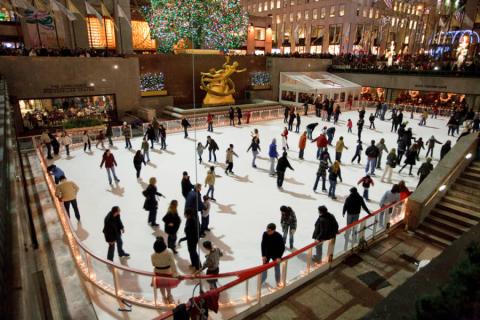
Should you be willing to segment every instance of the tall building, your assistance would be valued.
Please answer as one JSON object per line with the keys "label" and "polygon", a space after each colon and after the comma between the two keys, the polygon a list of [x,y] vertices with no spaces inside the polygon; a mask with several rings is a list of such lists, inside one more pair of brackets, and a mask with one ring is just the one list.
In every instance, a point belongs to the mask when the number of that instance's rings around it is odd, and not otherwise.
{"label": "tall building", "polygon": [[432,39],[442,31],[447,31],[457,28],[474,28],[478,22],[478,1],[474,0],[465,3],[445,1],[395,1],[389,0],[381,1],[369,0],[345,1],[325,0],[244,0],[243,4],[250,15],[270,16],[273,30],[273,51],[286,54],[295,52],[302,53],[329,53],[333,54],[362,52],[367,53],[384,53],[388,50],[394,49],[396,53],[401,52],[417,52],[429,49]]}

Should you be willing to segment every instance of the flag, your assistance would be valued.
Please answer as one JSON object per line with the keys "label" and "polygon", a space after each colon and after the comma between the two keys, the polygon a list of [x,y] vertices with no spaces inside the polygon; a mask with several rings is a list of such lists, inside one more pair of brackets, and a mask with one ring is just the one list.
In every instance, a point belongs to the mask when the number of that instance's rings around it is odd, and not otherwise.
{"label": "flag", "polygon": [[78,9],[71,1],[72,0],[66,0],[67,2],[67,7],[71,13],[72,12],[73,14],[77,14],[83,17],[84,19],[84,16]]}
{"label": "flag", "polygon": [[462,18],[464,14],[464,8],[463,6],[459,8],[454,12],[453,16],[454,14],[455,19],[459,22],[461,22]]}
{"label": "flag", "polygon": [[77,19],[76,18],[75,15],[62,4],[60,3],[56,0],[50,0],[50,4],[53,11],[55,11],[63,13],[67,17],[69,21],[73,21]]}
{"label": "flag", "polygon": [[86,10],[87,14],[92,15],[94,15],[98,20],[101,26],[102,25],[103,27],[103,19],[99,12],[94,9],[86,0],[85,2]]}
{"label": "flag", "polygon": [[24,9],[34,11],[36,11],[35,7],[31,5],[28,1],[24,0],[11,0],[12,5],[15,7]]}
{"label": "flag", "polygon": [[108,17],[112,22],[115,28],[117,28],[115,21],[110,14],[110,13],[104,4],[102,0],[100,3],[102,16],[104,17]]}
{"label": "flag", "polygon": [[392,7],[392,2],[394,1],[390,0],[384,0],[385,3],[388,8],[391,9]]}
{"label": "flag", "polygon": [[117,3],[117,7],[118,17],[120,18],[124,18],[126,20],[130,27],[131,29],[131,22],[129,18],[127,16],[125,12],[120,5],[120,4]]}

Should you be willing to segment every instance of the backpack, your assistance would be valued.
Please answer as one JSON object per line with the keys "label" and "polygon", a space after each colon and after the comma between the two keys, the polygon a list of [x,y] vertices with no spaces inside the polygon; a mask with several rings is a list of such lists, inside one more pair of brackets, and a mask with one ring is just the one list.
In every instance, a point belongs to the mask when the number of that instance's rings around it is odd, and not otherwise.
{"label": "backpack", "polygon": [[337,235],[339,228],[339,226],[334,216],[330,213],[329,212],[326,216],[328,223],[328,230],[327,239],[331,239],[335,237]]}

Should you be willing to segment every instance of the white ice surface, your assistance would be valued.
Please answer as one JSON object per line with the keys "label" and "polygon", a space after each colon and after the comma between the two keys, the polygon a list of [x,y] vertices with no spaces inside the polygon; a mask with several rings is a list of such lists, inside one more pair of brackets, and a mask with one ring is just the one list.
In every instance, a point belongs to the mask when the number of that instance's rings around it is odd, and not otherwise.
{"label": "white ice surface", "polygon": [[[362,165],[349,164],[355,150],[357,136],[355,124],[358,118],[357,111],[341,114],[333,144],[343,135],[349,149],[344,152],[342,170],[343,182],[337,185],[337,201],[330,200],[324,192],[314,193],[312,189],[318,164],[315,159],[316,145],[308,142],[304,162],[298,159],[298,134],[289,133],[289,159],[295,171],[287,170],[283,191],[279,191],[276,186],[276,179],[268,175],[268,147],[273,137],[277,138],[280,151],[281,147],[280,134],[284,126],[282,120],[263,122],[247,125],[215,128],[212,134],[203,129],[195,134],[199,142],[206,143],[206,136],[210,134],[219,144],[215,197],[210,214],[210,231],[206,238],[210,240],[225,253],[221,263],[221,272],[233,271],[261,264],[260,239],[267,224],[274,221],[280,230],[280,219],[279,206],[284,205],[291,206],[297,214],[298,227],[295,236],[295,247],[299,248],[310,243],[319,205],[326,205],[336,217],[341,228],[346,224],[342,214],[342,204],[350,189],[364,174],[365,157],[362,153]],[[93,153],[84,153],[83,148],[74,149],[67,160],[62,150],[61,158],[55,161],[56,165],[63,169],[68,177],[79,185],[78,203],[82,219],[81,238],[89,248],[102,257],[106,257],[107,248],[102,231],[104,217],[113,205],[120,205],[125,231],[123,238],[125,251],[132,255],[126,264],[131,267],[151,271],[150,256],[156,235],[164,235],[162,219],[170,200],[177,198],[182,221],[178,237],[183,236],[184,221],[183,216],[184,199],[181,194],[180,182],[183,171],[188,171],[193,182],[198,181],[203,184],[209,164],[198,165],[194,139],[195,135],[192,130],[189,139],[183,139],[183,133],[167,135],[167,151],[161,152],[158,146],[150,154],[152,162],[142,169],[142,181],[137,181],[133,164],[133,151],[125,151],[123,141],[116,142],[113,152],[118,163],[117,174],[121,181],[117,187],[109,187],[106,170],[99,167],[103,151],[92,146]],[[158,181],[158,190],[167,197],[160,200],[157,220],[161,229],[154,229],[147,224],[147,212],[142,209],[144,198],[141,192],[146,186],[148,179],[154,175]],[[418,114],[415,120],[409,120],[410,114],[405,113],[404,119],[409,121],[415,135],[426,140],[432,135],[442,142],[447,141],[446,118],[428,119],[426,127],[418,127]],[[376,120],[377,130],[363,129],[364,144],[373,139],[377,141],[384,137],[388,148],[396,148],[396,134],[390,133],[391,122]],[[250,142],[250,133],[255,128],[259,128],[262,150],[257,161],[257,170],[251,167],[251,153],[245,152]],[[381,170],[374,179],[375,185],[370,191],[371,202],[367,204],[371,211],[378,209],[380,196],[392,186],[380,182]],[[234,176],[224,176],[225,149],[231,142],[240,157],[234,159]],[[185,243],[178,251],[177,261],[181,273],[190,273],[188,252]],[[417,183],[417,177],[408,177],[408,170],[399,175],[397,167],[393,176],[394,182],[404,179],[411,190]],[[302,130],[309,122],[320,122],[314,132],[316,138],[324,124],[319,117],[302,117]],[[354,123],[353,134],[347,134],[346,121],[350,117]],[[435,147],[434,162],[438,161],[441,145]],[[140,149],[141,139],[131,140],[135,149]],[[424,159],[426,150],[421,151],[421,161],[417,163],[416,169]],[[334,147],[329,147],[330,156],[334,159]],[[208,152],[204,152],[204,160],[208,160]],[[384,153],[382,167],[387,157]]]}

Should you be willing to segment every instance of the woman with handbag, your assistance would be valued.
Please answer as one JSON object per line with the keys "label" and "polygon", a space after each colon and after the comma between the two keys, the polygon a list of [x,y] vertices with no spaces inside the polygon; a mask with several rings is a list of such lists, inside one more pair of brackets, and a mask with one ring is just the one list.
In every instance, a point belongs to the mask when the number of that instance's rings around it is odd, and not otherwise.
{"label": "woman with handbag", "polygon": [[157,238],[153,246],[154,252],[151,256],[151,260],[154,270],[155,275],[152,282],[152,286],[160,289],[163,301],[166,304],[173,304],[174,300],[170,290],[177,287],[180,281],[177,270],[174,257],[172,251],[168,249],[162,236]]}

